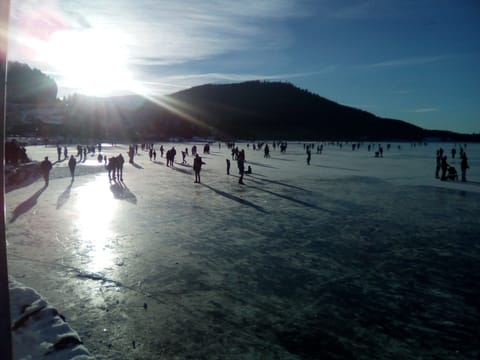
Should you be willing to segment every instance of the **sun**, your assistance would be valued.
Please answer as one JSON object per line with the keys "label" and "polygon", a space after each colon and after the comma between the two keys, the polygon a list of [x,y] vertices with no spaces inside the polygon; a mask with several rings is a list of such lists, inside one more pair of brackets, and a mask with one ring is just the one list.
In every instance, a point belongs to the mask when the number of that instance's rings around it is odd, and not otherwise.
{"label": "sun", "polygon": [[106,96],[128,91],[135,87],[131,74],[127,67],[127,54],[126,47],[122,45],[122,35],[117,33],[90,29],[81,31],[60,31],[53,34],[45,50],[45,60],[52,66],[56,76],[63,87],[71,89],[75,92],[95,96]]}

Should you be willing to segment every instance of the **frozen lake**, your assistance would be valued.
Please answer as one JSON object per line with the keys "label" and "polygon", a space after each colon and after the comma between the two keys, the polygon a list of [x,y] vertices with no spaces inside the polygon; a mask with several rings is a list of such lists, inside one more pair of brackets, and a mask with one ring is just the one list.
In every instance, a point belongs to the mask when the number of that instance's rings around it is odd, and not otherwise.
{"label": "frozen lake", "polygon": [[[188,166],[177,163],[173,169],[166,167],[156,144],[157,162],[149,161],[148,153],[139,150],[134,166],[126,162],[124,171],[124,184],[109,183],[105,168],[92,156],[77,166],[77,179],[71,184],[66,160],[54,165],[49,187],[43,188],[43,180],[6,193],[9,275],[34,288],[63,313],[70,324],[80,334],[87,348],[101,359],[168,359],[177,356],[179,358],[321,359],[424,358],[471,359],[480,357],[480,145],[468,144],[469,182],[443,182],[435,178],[435,152],[440,145],[393,144],[383,158],[375,158],[365,145],[359,151],[328,144],[318,156],[314,151],[308,166],[302,144],[290,142],[284,155],[271,147],[271,159],[243,143],[237,144],[246,150],[247,165],[252,165],[253,174],[245,176],[245,186],[239,185],[236,163],[232,161],[231,176],[226,175],[226,158],[232,159],[226,145],[211,147],[211,155],[203,155],[202,184],[193,184],[192,158],[188,157]],[[28,155],[37,161],[48,155],[53,162],[57,158],[55,147],[27,147]],[[127,160],[128,146],[103,147],[107,156],[122,153]],[[452,144],[442,144],[450,161],[459,170],[460,159],[450,160]],[[193,144],[174,144],[177,150],[176,162],[181,162],[180,150]],[[68,153],[77,154],[72,145]]]}

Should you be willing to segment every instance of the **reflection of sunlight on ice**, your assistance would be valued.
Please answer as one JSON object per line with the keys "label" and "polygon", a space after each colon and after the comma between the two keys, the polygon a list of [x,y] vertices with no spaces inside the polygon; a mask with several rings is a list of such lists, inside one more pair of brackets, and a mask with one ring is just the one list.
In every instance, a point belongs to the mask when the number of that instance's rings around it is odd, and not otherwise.
{"label": "reflection of sunlight on ice", "polygon": [[90,259],[89,267],[89,271],[98,272],[112,265],[114,257],[109,244],[112,240],[113,234],[111,230],[111,221],[115,212],[116,204],[111,193],[105,183],[105,179],[101,177],[97,177],[94,181],[84,186],[76,204],[78,215],[76,221],[80,235],[81,246],[80,250],[85,250]]}

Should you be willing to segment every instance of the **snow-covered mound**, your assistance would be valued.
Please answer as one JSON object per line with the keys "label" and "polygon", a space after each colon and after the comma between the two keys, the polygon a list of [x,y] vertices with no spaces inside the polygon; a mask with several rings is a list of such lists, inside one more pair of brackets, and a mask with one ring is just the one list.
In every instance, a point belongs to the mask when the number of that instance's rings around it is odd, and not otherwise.
{"label": "snow-covered mound", "polygon": [[24,286],[11,278],[10,283],[11,322],[12,332],[13,353],[14,359],[18,360],[22,359],[29,360],[39,359],[60,360],[66,359],[79,360],[88,360],[93,358],[87,349],[83,346],[79,335],[66,323],[64,318],[56,309],[51,306],[34,290]]}

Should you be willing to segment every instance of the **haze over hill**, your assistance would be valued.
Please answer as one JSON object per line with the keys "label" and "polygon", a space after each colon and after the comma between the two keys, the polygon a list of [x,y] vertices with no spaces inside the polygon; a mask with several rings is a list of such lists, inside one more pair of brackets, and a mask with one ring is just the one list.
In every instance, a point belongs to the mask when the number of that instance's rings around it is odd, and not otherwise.
{"label": "haze over hill", "polygon": [[41,126],[49,122],[48,116],[43,114],[30,114],[31,124],[25,124],[15,107],[11,105],[6,123],[10,133],[55,136],[113,138],[135,141],[143,139],[162,139],[171,137],[190,138],[195,136],[223,138],[264,139],[272,138],[290,140],[298,139],[325,140],[400,140],[417,141],[430,138],[447,139],[460,141],[477,140],[479,136],[463,135],[450,132],[426,130],[401,120],[382,118],[368,112],[340,104],[285,82],[248,81],[243,83],[206,85],[191,88],[157,99],[146,99],[138,95],[103,98],[74,95],[55,103],[56,83],[41,72],[18,63],[9,68],[9,76],[12,80],[8,85],[9,103],[21,104],[24,112],[26,103],[56,107],[56,111],[64,114],[64,125]]}

